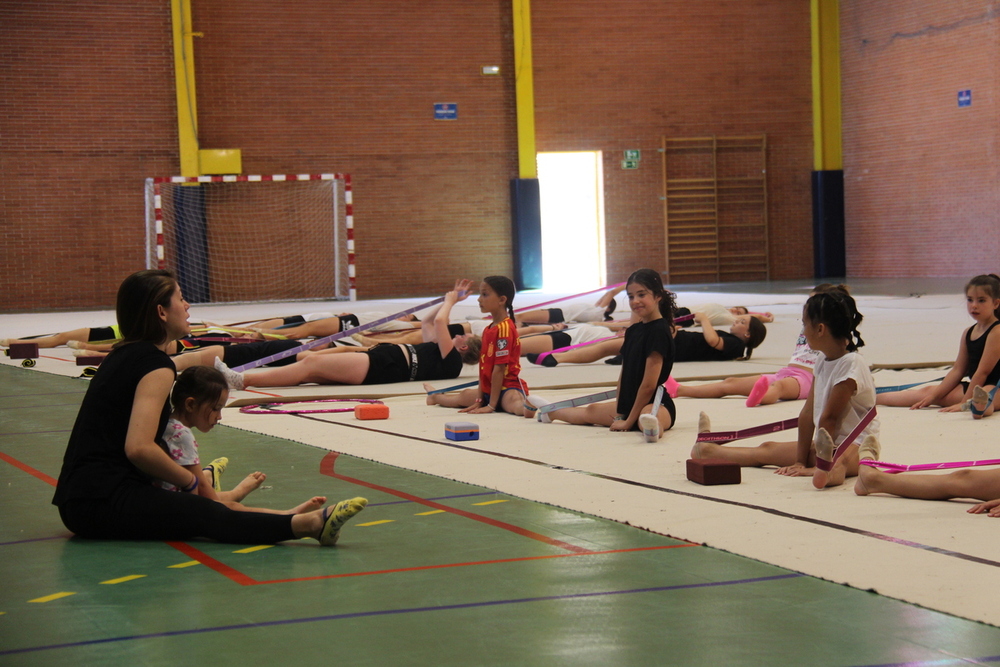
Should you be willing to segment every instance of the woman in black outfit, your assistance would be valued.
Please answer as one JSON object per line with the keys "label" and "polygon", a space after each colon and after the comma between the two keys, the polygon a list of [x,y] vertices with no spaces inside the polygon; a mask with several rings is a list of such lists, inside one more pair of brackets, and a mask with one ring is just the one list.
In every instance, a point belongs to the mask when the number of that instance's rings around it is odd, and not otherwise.
{"label": "woman in black outfit", "polygon": [[[236,511],[198,494],[198,477],[171,460],[161,438],[169,415],[169,394],[177,372],[165,348],[189,332],[188,307],[173,276],[167,271],[147,270],[130,275],[119,288],[116,314],[123,339],[107,357],[91,381],[70,437],[53,501],[67,529],[84,538],[182,540],[202,537],[230,543],[273,543],[310,536],[327,546],[336,543],[342,525],[367,504],[363,497],[342,501],[335,506],[300,514],[284,515]],[[169,491],[154,485],[153,480],[167,481],[183,491]]]}

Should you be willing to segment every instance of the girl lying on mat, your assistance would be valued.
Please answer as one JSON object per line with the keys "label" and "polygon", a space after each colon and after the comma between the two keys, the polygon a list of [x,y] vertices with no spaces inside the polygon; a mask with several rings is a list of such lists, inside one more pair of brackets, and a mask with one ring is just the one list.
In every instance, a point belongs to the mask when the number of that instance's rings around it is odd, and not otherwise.
{"label": "girl lying on mat", "polygon": [[[380,312],[373,312],[357,314],[343,313],[336,315],[325,312],[271,319],[255,323],[248,328],[262,339],[283,338],[294,339],[317,338],[325,337],[387,317],[388,313]],[[376,326],[373,330],[384,331],[409,331],[419,328],[419,321],[414,315],[410,314]]]}
{"label": "girl lying on mat", "polygon": [[[749,359],[754,349],[761,344],[766,336],[766,328],[760,320],[748,315],[737,317],[729,332],[717,331],[703,313],[695,313],[695,321],[702,326],[702,332],[682,331],[670,326],[674,343],[673,362],[694,361],[719,361],[739,359]],[[620,354],[624,338],[613,338],[565,351],[544,355],[527,355],[530,362],[549,367],[564,363],[589,363]],[[613,359],[606,362],[617,364],[619,360]]]}
{"label": "girl lying on mat", "polygon": [[997,385],[1000,380],[1000,330],[997,326],[1000,321],[1000,278],[993,274],[976,276],[970,280],[965,289],[968,313],[976,322],[962,334],[956,360],[950,371],[939,385],[886,393],[878,395],[878,404],[916,409],[932,406],[942,406],[941,412],[952,412],[969,409],[975,419],[991,415],[996,407],[994,400]]}
{"label": "girl lying on mat", "polygon": [[674,313],[676,325],[684,328],[694,326],[694,319],[690,317],[693,313],[701,312],[706,315],[713,326],[718,327],[731,326],[739,316],[750,315],[766,323],[773,322],[773,315],[769,312],[750,312],[746,306],[727,307],[717,303],[706,303],[697,305],[691,308],[683,307],[678,307]]}
{"label": "girl lying on mat", "polygon": [[[630,308],[636,321],[626,331],[621,349],[623,361],[618,387],[617,400],[559,409],[539,414],[539,421],[547,422],[559,420],[574,424],[607,426],[613,431],[642,430],[647,441],[655,442],[675,423],[676,413],[673,401],[663,392],[655,392],[669,375],[674,362],[674,342],[670,335],[674,305],[672,293],[664,290],[660,273],[651,269],[640,269],[629,277],[626,286]],[[529,397],[529,401],[536,409],[548,403],[537,397]],[[655,396],[660,396],[661,403],[654,406]]]}
{"label": "girl lying on mat", "polygon": [[[877,438],[879,425],[874,415],[875,395],[874,381],[866,363],[856,350],[864,344],[857,329],[863,318],[850,295],[840,290],[818,292],[808,299],[803,310],[803,330],[809,346],[824,356],[816,363],[814,383],[798,418],[798,442],[766,442],[756,447],[730,447],[708,442],[698,442],[691,451],[692,458],[720,458],[746,466],[778,465],[777,474],[792,476],[812,476],[816,488],[842,484],[846,477],[858,475],[858,449],[854,444]],[[699,433],[711,432],[710,420],[703,412],[699,420]],[[845,443],[857,428],[861,428],[851,443]]]}
{"label": "girl lying on mat", "polygon": [[478,362],[480,339],[465,335],[449,337],[448,324],[451,310],[455,303],[465,299],[472,284],[469,280],[457,280],[453,290],[444,295],[444,301],[424,317],[421,324],[424,342],[416,345],[384,344],[369,348],[359,347],[336,347],[318,351],[305,351],[298,354],[298,360],[281,367],[250,370],[244,373],[234,371],[221,361],[216,361],[216,365],[225,375],[230,388],[240,390],[250,387],[294,386],[307,383],[330,384],[378,384],[422,380],[452,379],[458,376],[464,365]]}
{"label": "girl lying on mat", "polygon": [[562,307],[538,309],[520,312],[515,315],[518,324],[537,324],[584,323],[606,321],[611,321],[617,308],[617,303],[614,297],[624,289],[624,285],[620,285],[609,290],[602,295],[593,306],[582,304],[569,304]]}

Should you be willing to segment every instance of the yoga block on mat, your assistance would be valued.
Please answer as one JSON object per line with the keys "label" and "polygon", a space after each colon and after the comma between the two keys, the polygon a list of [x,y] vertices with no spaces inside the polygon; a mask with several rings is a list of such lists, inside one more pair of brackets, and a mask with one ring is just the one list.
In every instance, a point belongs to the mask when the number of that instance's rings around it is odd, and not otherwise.
{"label": "yoga block on mat", "polygon": [[99,366],[105,357],[103,356],[84,356],[82,357],[76,357],[76,366]]}
{"label": "yoga block on mat", "polygon": [[37,343],[11,343],[6,351],[7,356],[12,359],[31,359],[38,358],[39,354],[39,348]]}
{"label": "yoga block on mat", "polygon": [[471,440],[479,440],[479,425],[469,422],[449,422],[445,424],[445,438],[456,441]]}
{"label": "yoga block on mat", "polygon": [[688,459],[686,463],[688,479],[699,484],[706,485],[737,484],[741,483],[741,471],[739,465],[722,459],[712,459]]}
{"label": "yoga block on mat", "polygon": [[355,406],[354,413],[356,418],[362,420],[368,420],[389,419],[389,406],[382,404],[363,404]]}

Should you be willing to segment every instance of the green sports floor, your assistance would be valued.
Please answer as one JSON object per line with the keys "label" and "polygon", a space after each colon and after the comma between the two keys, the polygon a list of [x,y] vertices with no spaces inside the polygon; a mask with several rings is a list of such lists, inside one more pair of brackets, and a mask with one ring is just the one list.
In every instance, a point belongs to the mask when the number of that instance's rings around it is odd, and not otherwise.
{"label": "green sports floor", "polygon": [[87,382],[83,380],[1,366],[0,377],[0,665],[596,665],[947,665],[1000,663],[1000,628],[969,621],[738,556],[578,513],[277,438],[221,426],[198,437],[204,459],[226,454],[231,461],[223,483],[231,483],[260,468],[269,479],[246,502],[273,508],[291,507],[313,495],[369,498],[369,507],[344,529],[339,547],[325,550],[311,541],[245,548],[213,543],[93,542],[70,537],[50,501],[63,450]]}

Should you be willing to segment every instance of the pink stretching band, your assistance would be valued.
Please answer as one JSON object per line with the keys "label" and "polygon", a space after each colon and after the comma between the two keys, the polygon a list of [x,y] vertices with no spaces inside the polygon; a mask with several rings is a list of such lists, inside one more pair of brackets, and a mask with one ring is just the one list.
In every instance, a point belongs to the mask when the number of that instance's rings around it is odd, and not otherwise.
{"label": "pink stretching band", "polygon": [[514,310],[515,314],[520,312],[524,312],[541,308],[541,307],[546,306],[582,296],[619,287],[625,285],[625,281],[620,283],[614,284],[588,291],[556,299],[531,306],[517,309]]}
{"label": "pink stretching band", "polygon": [[816,467],[828,473],[836,462],[843,454],[850,445],[854,443],[861,433],[874,418],[876,415],[876,408],[873,406],[857,425],[845,438],[835,451],[831,461],[826,461],[817,457],[816,462]]}
{"label": "pink stretching band", "polygon": [[704,432],[697,435],[696,442],[705,442],[724,443],[732,441],[794,428],[798,427],[798,417],[736,431]]}
{"label": "pink stretching band", "polygon": [[977,460],[919,464],[898,464],[867,459],[860,461],[860,464],[879,469],[892,474],[911,471],[921,471],[996,465],[1000,465],[1000,459]]}

